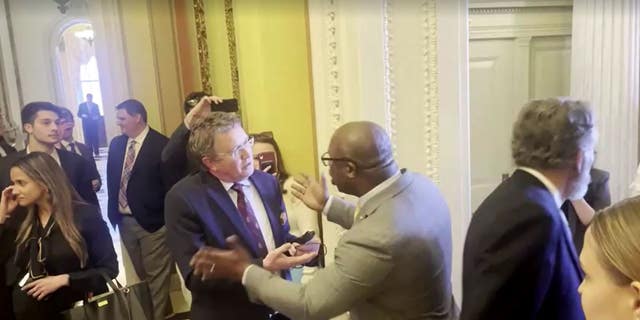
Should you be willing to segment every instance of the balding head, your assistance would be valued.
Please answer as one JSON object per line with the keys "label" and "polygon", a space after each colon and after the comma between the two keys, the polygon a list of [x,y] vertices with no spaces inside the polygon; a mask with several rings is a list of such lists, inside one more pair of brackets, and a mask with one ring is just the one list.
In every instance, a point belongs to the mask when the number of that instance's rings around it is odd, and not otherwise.
{"label": "balding head", "polygon": [[361,121],[348,123],[337,129],[333,135],[329,146],[328,157],[333,160],[329,172],[332,179],[332,183],[336,185],[340,191],[357,196],[361,196],[394,174],[398,170],[393,158],[393,152],[389,137],[383,128],[372,122]]}
{"label": "balding head", "polygon": [[330,153],[332,153],[332,157],[343,157],[348,158],[354,161],[363,168],[368,168],[387,163],[393,159],[393,153],[391,143],[388,135],[382,127],[372,122],[364,121],[358,122],[351,122],[344,125],[337,129],[331,140],[330,147]]}

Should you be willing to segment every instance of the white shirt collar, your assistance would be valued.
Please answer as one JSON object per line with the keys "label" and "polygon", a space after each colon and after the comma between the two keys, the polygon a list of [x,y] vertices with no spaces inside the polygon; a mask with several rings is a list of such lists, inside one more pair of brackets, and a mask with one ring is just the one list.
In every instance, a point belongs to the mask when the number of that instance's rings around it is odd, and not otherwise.
{"label": "white shirt collar", "polygon": [[[60,158],[57,150],[54,146],[52,153],[48,154],[60,165],[61,165]],[[26,150],[26,154],[32,153],[31,152],[28,145],[25,150]]]}
{"label": "white shirt collar", "polygon": [[245,179],[238,182],[227,182],[220,180],[220,181],[224,188],[227,192],[231,189],[234,184],[239,184],[243,186],[243,188],[251,185],[248,179]]}
{"label": "white shirt collar", "polygon": [[71,141],[61,140],[60,144],[66,148],[64,149],[68,149],[69,144],[74,143],[74,146],[76,142],[73,140]]}
{"label": "white shirt collar", "polygon": [[365,203],[383,191],[395,182],[401,177],[401,172],[399,169],[395,174],[375,187],[365,194],[358,199],[358,207],[362,208]]}
{"label": "white shirt collar", "polygon": [[144,129],[139,135],[134,138],[129,138],[127,142],[129,143],[133,140],[135,140],[137,145],[141,146],[144,141],[150,130],[150,128],[147,124]]}
{"label": "white shirt collar", "polygon": [[538,179],[549,191],[552,194],[558,208],[562,207],[563,201],[559,191],[557,187],[545,176],[540,172],[534,169],[527,167],[518,167],[518,169],[526,172],[532,175]]}

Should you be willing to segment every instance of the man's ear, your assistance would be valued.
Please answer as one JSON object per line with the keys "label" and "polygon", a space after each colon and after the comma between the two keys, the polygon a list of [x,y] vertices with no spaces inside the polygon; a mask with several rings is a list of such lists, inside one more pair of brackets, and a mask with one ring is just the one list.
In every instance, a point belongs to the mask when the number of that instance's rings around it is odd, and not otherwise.
{"label": "man's ear", "polygon": [[33,130],[33,124],[31,123],[25,123],[23,126],[23,130],[29,134],[32,134]]}
{"label": "man's ear", "polygon": [[217,168],[216,161],[215,161],[208,156],[204,156],[201,158],[201,162],[208,170],[209,171],[213,172],[217,171]]}
{"label": "man's ear", "polygon": [[347,162],[346,163],[345,169],[346,171],[347,177],[351,178],[355,178],[357,173],[357,165],[354,163],[350,161],[349,161]]}

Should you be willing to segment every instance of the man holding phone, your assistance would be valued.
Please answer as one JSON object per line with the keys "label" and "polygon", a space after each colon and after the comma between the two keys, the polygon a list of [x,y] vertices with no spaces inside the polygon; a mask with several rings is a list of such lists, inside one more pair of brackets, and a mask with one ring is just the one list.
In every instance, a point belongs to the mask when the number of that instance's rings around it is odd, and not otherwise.
{"label": "man holding phone", "polygon": [[[278,181],[271,175],[254,169],[252,149],[253,137],[248,136],[240,124],[240,120],[235,113],[214,112],[208,114],[205,118],[195,122],[186,121],[192,130],[189,139],[189,151],[200,159],[201,170],[182,179],[168,192],[165,202],[165,213],[167,232],[167,243],[180,269],[187,287],[191,290],[193,299],[191,313],[192,319],[266,319],[274,313],[270,308],[250,302],[243,286],[225,281],[212,280],[194,274],[189,262],[200,247],[230,248],[242,245],[248,250],[244,252],[248,258],[272,271],[280,271],[279,276],[289,280],[289,268],[314,257],[319,244],[309,244],[300,250],[298,245],[289,243],[297,240],[301,242],[307,239],[297,239],[289,233],[289,225]],[[188,116],[188,120],[192,120],[197,111],[201,111],[212,102],[211,97],[204,97]],[[285,257],[284,252],[289,252],[293,257]]]}

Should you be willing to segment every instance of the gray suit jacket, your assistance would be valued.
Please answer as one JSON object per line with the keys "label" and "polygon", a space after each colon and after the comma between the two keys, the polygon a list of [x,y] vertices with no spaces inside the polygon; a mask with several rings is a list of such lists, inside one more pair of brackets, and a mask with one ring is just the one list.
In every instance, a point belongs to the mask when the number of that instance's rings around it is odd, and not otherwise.
{"label": "gray suit jacket", "polygon": [[457,319],[457,308],[453,299],[450,280],[451,268],[451,229],[449,212],[445,202],[435,185],[421,175],[405,172],[399,179],[365,203],[359,211],[357,221],[353,222],[356,207],[337,198],[333,199],[327,214],[329,220],[347,229],[335,250],[335,263],[320,270],[306,286],[285,281],[263,269],[253,266],[245,274],[245,286],[250,297],[253,301],[265,304],[293,319],[327,319],[350,310],[352,319]]}

